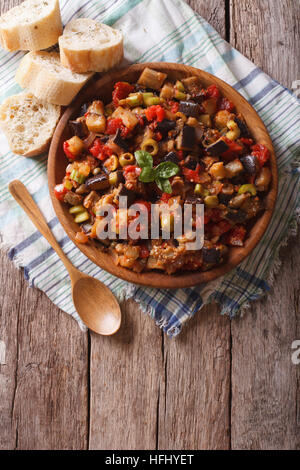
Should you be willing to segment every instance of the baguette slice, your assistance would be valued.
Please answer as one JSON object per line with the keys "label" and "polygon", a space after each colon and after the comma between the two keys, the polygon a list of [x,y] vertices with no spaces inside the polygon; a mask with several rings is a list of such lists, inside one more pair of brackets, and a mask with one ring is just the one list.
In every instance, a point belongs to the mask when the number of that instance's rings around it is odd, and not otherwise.
{"label": "baguette slice", "polygon": [[58,52],[30,52],[23,57],[18,68],[15,79],[18,84],[23,88],[27,88],[32,93],[40,100],[44,100],[52,104],[67,106],[73,99],[79,91],[93,74],[80,74],[74,73],[61,65]]}
{"label": "baguette slice", "polygon": [[61,112],[60,106],[52,105],[48,103],[37,100],[31,93],[24,92],[19,94],[8,97],[0,107],[0,126],[8,141],[9,146],[14,153],[26,156],[35,156],[40,154],[47,150],[49,145]]}
{"label": "baguette slice", "polygon": [[72,21],[66,25],[63,35],[59,38],[59,42],[61,58],[61,64],[75,72],[82,73],[90,71],[99,72],[107,71],[112,68],[122,60],[123,56],[123,37],[121,32],[110,27],[104,24],[99,23],[94,20],[86,18],[79,18]]}
{"label": "baguette slice", "polygon": [[62,24],[58,0],[27,0],[18,6],[10,10],[0,17],[0,43],[3,48],[9,51],[24,50],[28,50],[32,51],[44,49],[50,47],[58,42],[58,38],[62,33]]}

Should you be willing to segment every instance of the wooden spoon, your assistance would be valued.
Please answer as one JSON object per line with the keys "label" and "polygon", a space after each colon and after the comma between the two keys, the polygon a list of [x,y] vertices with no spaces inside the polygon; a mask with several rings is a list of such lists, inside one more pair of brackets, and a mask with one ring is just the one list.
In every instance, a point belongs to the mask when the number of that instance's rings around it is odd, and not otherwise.
{"label": "wooden spoon", "polygon": [[100,281],[81,272],[74,267],[63,252],[57,241],[54,237],[38,207],[24,185],[20,181],[16,180],[9,184],[10,193],[27,214],[36,227],[47,240],[61,259],[69,273],[72,285],[72,294],[74,305],[80,317],[88,328],[101,335],[111,335],[117,332],[120,327],[121,321],[121,312],[120,307],[115,297],[109,289]]}

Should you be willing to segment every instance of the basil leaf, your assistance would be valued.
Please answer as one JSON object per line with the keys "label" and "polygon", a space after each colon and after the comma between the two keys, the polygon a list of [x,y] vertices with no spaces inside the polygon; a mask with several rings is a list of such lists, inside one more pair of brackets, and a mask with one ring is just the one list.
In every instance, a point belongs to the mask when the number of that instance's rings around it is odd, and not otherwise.
{"label": "basil leaf", "polygon": [[155,177],[155,174],[153,168],[148,167],[144,167],[141,172],[139,176],[139,180],[142,182],[146,183],[153,182]]}
{"label": "basil leaf", "polygon": [[150,153],[146,151],[140,150],[138,151],[136,151],[134,155],[136,159],[136,161],[139,167],[144,168],[153,168],[153,159]]}
{"label": "basil leaf", "polygon": [[156,177],[166,179],[176,175],[179,171],[179,167],[174,162],[168,161],[167,162],[163,162],[158,165],[155,169],[155,171]]}
{"label": "basil leaf", "polygon": [[170,182],[168,179],[158,178],[156,178],[155,181],[160,190],[164,192],[165,193],[171,194],[172,192],[172,190]]}

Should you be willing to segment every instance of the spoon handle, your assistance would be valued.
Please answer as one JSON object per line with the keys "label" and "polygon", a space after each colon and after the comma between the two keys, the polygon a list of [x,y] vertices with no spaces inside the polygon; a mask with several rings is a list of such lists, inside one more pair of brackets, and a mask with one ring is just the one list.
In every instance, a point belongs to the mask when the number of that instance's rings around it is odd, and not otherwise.
{"label": "spoon handle", "polygon": [[22,182],[18,180],[13,180],[9,185],[9,190],[11,194],[18,203],[23,209],[36,227],[49,243],[56,252],[63,262],[69,272],[74,272],[75,269],[66,256],[49,228],[42,214],[37,205],[32,198],[30,194]]}

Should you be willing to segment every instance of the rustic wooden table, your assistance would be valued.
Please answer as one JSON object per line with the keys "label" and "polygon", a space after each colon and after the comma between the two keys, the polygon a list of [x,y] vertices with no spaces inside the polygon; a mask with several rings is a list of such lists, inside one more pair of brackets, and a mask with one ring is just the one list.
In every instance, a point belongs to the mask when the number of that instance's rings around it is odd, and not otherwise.
{"label": "rustic wooden table", "polygon": [[[277,276],[272,290],[266,298],[253,304],[246,317],[232,321],[220,315],[218,306],[209,306],[196,316],[178,338],[170,341],[131,300],[122,305],[124,324],[116,336],[107,338],[82,333],[74,320],[54,306],[42,292],[29,288],[21,272],[16,270],[5,254],[1,254],[1,308],[0,339],[6,343],[6,358],[0,366],[0,449],[288,449],[300,449],[300,367],[291,362],[292,342],[300,337],[300,271],[299,236],[280,252],[283,264]],[[299,60],[299,29],[300,1],[289,0],[189,0],[189,4],[212,24],[218,32],[258,66],[289,88],[294,80],[300,79]],[[21,0],[1,0],[1,13]]]}

